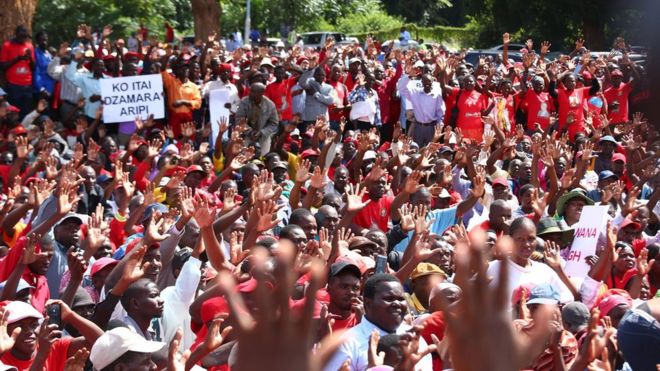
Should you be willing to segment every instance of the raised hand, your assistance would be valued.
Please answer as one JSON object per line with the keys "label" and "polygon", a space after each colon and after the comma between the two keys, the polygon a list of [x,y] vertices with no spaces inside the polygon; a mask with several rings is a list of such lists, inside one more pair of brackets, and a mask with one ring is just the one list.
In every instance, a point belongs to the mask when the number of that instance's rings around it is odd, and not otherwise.
{"label": "raised hand", "polygon": [[204,228],[211,227],[215,221],[217,211],[215,207],[213,207],[205,197],[200,197],[193,200],[195,211],[193,215],[196,222],[200,228]]}
{"label": "raised hand", "polygon": [[7,330],[8,320],[9,313],[5,307],[0,307],[0,354],[3,354],[11,350],[13,347],[19,334],[20,334],[22,329],[18,327],[13,330],[12,334],[8,334]]}
{"label": "raised hand", "polygon": [[57,208],[59,216],[63,216],[72,210],[75,204],[79,201],[80,197],[78,194],[78,188],[82,181],[82,180],[73,183],[65,182],[60,184],[59,189],[57,195]]}
{"label": "raised hand", "polygon": [[402,231],[406,233],[414,229],[415,229],[415,222],[413,212],[413,206],[408,203],[399,208],[400,222],[399,224]]}
{"label": "raised hand", "polygon": [[227,316],[225,315],[212,320],[210,325],[208,331],[207,335],[202,345],[206,351],[211,352],[218,348],[223,342],[227,337],[232,330],[232,326],[229,326],[220,331],[220,328]]}
{"label": "raised hand", "polygon": [[504,45],[508,45],[510,42],[510,36],[508,32],[506,33],[504,33],[502,37],[502,41]]}
{"label": "raised hand", "polygon": [[561,259],[559,254],[559,250],[560,250],[558,245],[552,241],[548,240],[549,241],[545,241],[544,256],[546,264],[552,268],[553,270],[557,270],[561,268]]}
{"label": "raised hand", "polygon": [[261,233],[269,230],[275,227],[280,222],[275,216],[277,212],[277,208],[276,203],[272,200],[268,200],[257,207],[256,212],[257,218],[257,222],[256,229],[258,233]]}
{"label": "raised hand", "polygon": [[541,43],[541,47],[540,54],[543,55],[544,55],[548,53],[551,46],[550,42],[546,41],[544,41]]}
{"label": "raised hand", "polygon": [[296,173],[295,180],[298,183],[303,183],[307,181],[312,176],[309,172],[309,168],[311,164],[308,160],[303,160],[298,169]]}
{"label": "raised hand", "polygon": [[161,216],[157,222],[154,214],[153,213],[150,219],[149,224],[145,231],[144,243],[147,245],[160,242],[168,238],[170,234],[164,234],[161,232],[161,228],[166,221],[166,218]]}
{"label": "raised hand", "polygon": [[648,260],[648,248],[643,248],[637,258],[637,275],[641,277],[646,276],[649,272],[655,261],[655,259]]}
{"label": "raised hand", "polygon": [[85,365],[90,353],[85,347],[81,348],[82,349],[77,350],[75,354],[67,359],[64,366],[64,371],[84,371]]}
{"label": "raised hand", "polygon": [[346,194],[346,212],[353,213],[358,212],[368,205],[372,201],[369,199],[363,201],[364,196],[366,193],[366,187],[360,189],[360,183],[354,186],[349,183],[347,187]]}
{"label": "raised hand", "polygon": [[322,171],[320,167],[316,166],[312,175],[310,179],[310,186],[315,189],[322,189],[326,184],[327,183],[325,179],[326,178],[325,173],[325,171]]}
{"label": "raised hand", "polygon": [[92,214],[88,221],[87,244],[87,248],[91,251],[92,256],[102,245],[105,241],[105,236],[103,232],[107,227],[103,221],[104,207],[100,204],[98,204],[96,210]]}

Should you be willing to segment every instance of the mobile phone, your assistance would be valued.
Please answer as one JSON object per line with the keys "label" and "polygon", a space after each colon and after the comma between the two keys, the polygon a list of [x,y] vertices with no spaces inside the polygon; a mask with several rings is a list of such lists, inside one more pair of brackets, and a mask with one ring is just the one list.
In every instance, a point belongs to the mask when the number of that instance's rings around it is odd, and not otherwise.
{"label": "mobile phone", "polygon": [[61,308],[60,304],[52,304],[47,307],[48,323],[49,325],[53,324],[57,325],[60,330],[62,329],[61,320]]}
{"label": "mobile phone", "polygon": [[376,256],[375,267],[375,273],[386,273],[387,267],[387,260],[386,256],[382,255],[378,255]]}

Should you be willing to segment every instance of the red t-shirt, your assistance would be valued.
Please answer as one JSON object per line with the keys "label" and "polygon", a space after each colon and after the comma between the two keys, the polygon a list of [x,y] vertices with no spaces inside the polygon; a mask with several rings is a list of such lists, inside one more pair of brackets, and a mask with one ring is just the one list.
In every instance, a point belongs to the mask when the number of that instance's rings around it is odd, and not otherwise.
{"label": "red t-shirt", "polygon": [[562,87],[557,90],[559,107],[559,127],[561,131],[566,127],[568,127],[568,133],[572,141],[578,132],[584,131],[584,101],[588,94],[589,87],[577,88],[570,92]]}
{"label": "red t-shirt", "polygon": [[604,91],[604,95],[610,107],[614,102],[618,102],[618,107],[612,107],[608,113],[608,119],[614,124],[627,122],[629,110],[628,103],[628,98],[632,90],[631,83],[621,83],[618,88],[610,87]]}
{"label": "red t-shirt", "polygon": [[[31,305],[40,312],[44,311],[46,302],[50,299],[50,293],[45,276],[40,276],[33,274],[27,266],[22,276],[22,278],[36,289],[31,289]],[[22,234],[17,240],[14,246],[10,249],[8,254],[4,258],[0,259],[0,282],[6,281],[14,270],[20,259],[27,244],[27,238],[24,236],[31,231],[31,226],[27,226],[21,233]],[[41,251],[38,244],[36,252]]]}
{"label": "red t-shirt", "polygon": [[[439,340],[443,339],[445,333],[445,329],[446,325],[444,319],[444,315],[442,311],[438,311],[430,314],[429,316],[424,319],[422,332],[421,333],[422,338],[429,344],[433,344],[433,341],[430,334],[434,334]],[[435,351],[432,356],[433,371],[442,371],[442,361]]]}
{"label": "red t-shirt", "polygon": [[264,94],[267,97],[275,104],[280,120],[284,120],[289,121],[293,118],[291,89],[296,83],[295,79],[291,78],[278,82],[273,82],[267,85]]}
{"label": "red t-shirt", "polygon": [[[462,130],[463,138],[472,140],[477,143],[482,143],[484,127],[481,117],[482,113],[488,106],[488,97],[475,90],[469,92],[465,91],[461,92],[457,102],[458,112],[456,127]],[[460,93],[458,88],[454,88],[448,100],[456,102],[456,95]]]}
{"label": "red t-shirt", "polygon": [[355,326],[360,323],[360,321],[356,315],[355,313],[351,313],[350,316],[345,319],[335,319],[334,323],[332,327],[333,331],[337,331],[345,329],[349,329]]}
{"label": "red t-shirt", "polygon": [[[347,97],[348,93],[347,87],[339,81],[334,81],[330,80],[326,83],[333,87],[335,96],[341,107],[345,107],[348,103]],[[334,110],[338,106],[335,104],[333,104],[328,107],[329,109],[329,117],[330,121],[340,121],[342,117],[346,117],[345,110]]]}
{"label": "red t-shirt", "polygon": [[[375,225],[383,232],[387,232],[391,206],[395,197],[386,195],[375,201],[373,200],[355,216],[353,222],[360,227],[368,229]],[[370,197],[366,193],[362,200],[365,201]]]}
{"label": "red t-shirt", "polygon": [[527,114],[527,128],[530,130],[534,130],[534,126],[537,122],[543,130],[546,130],[550,123],[550,113],[554,111],[554,105],[552,104],[552,100],[550,96],[547,92],[542,92],[538,95],[534,90],[528,90],[523,99],[523,105]]}
{"label": "red t-shirt", "polygon": [[[32,85],[32,73],[29,62],[26,60],[20,60],[5,71],[7,82],[15,85],[28,86]],[[35,58],[33,45],[29,42],[17,43],[10,40],[4,43],[0,52],[0,62],[7,62],[12,60],[17,57],[25,54],[26,49],[30,50],[32,59],[34,62]]]}
{"label": "red t-shirt", "polygon": [[[68,356],[67,356],[69,348],[74,338],[68,337],[56,340],[52,346],[51,351],[45,363],[44,370],[48,371],[63,370]],[[0,359],[4,364],[16,367],[20,371],[25,371],[29,370],[35,358],[28,360],[21,360],[15,357],[9,352],[5,352]]]}

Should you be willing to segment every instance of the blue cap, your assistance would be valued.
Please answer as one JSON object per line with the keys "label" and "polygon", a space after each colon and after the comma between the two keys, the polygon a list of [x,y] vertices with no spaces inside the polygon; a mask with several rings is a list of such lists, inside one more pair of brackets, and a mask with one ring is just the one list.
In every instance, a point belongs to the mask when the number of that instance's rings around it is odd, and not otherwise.
{"label": "blue cap", "polygon": [[6,96],[7,94],[4,90],[4,88],[3,90],[0,86],[0,96]]}
{"label": "blue cap", "polygon": [[598,177],[599,181],[602,181],[610,178],[614,178],[616,180],[620,179],[618,177],[618,176],[611,171],[609,170],[604,170],[600,172]]}
{"label": "blue cap", "polygon": [[556,288],[550,284],[544,283],[536,286],[531,289],[530,294],[530,298],[527,302],[528,305],[533,304],[558,304],[560,301],[560,295]]}
{"label": "blue cap", "polygon": [[603,136],[600,140],[599,143],[606,142],[611,142],[615,144],[616,146],[617,142],[613,137],[609,135],[605,135],[607,136]]}
{"label": "blue cap", "polygon": [[161,203],[153,203],[146,208],[141,222],[143,223],[147,221],[154,213],[155,212],[159,212],[162,214],[166,213],[169,210],[167,206]]}

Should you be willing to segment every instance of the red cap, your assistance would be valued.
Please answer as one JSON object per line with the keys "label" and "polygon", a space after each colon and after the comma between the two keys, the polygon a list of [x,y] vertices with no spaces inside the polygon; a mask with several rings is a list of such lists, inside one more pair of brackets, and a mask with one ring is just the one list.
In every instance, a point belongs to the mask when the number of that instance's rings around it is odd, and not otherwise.
{"label": "red cap", "polygon": [[21,110],[17,107],[12,105],[8,105],[10,106],[7,106],[7,111],[10,112],[14,112],[19,113],[20,111]]}
{"label": "red cap", "polygon": [[[10,134],[11,133],[15,135],[23,135],[27,134],[27,130],[21,125],[19,125],[14,128],[10,130]],[[20,110],[18,111],[13,111],[15,112],[19,112]],[[9,107],[14,107],[12,106],[11,106]]]}
{"label": "red cap", "polygon": [[612,76],[616,76],[623,77],[623,73],[618,69],[613,70],[610,74]]}
{"label": "red cap", "polygon": [[202,172],[203,174],[207,174],[206,173],[200,165],[190,165],[186,170],[186,174],[189,174],[193,172]]}
{"label": "red cap", "polygon": [[206,323],[212,320],[221,314],[230,314],[230,308],[226,300],[222,297],[214,297],[207,300],[202,304],[201,309],[201,318],[203,323]]}
{"label": "red cap", "polygon": [[626,217],[620,227],[620,229],[623,229],[627,227],[632,227],[636,230],[637,230],[641,229],[641,225],[638,223]]}
{"label": "red cap", "polygon": [[103,62],[104,61],[117,59],[116,58],[114,55],[110,54],[109,54],[102,57]]}
{"label": "red cap", "polygon": [[223,63],[219,65],[220,71],[224,71],[231,72],[232,70],[232,65],[227,63]]}
{"label": "red cap", "polygon": [[124,54],[125,59],[132,58],[140,59],[139,58],[139,54],[136,52],[130,51]]}
{"label": "red cap", "polygon": [[311,156],[319,156],[319,152],[313,149],[305,149],[301,154],[301,159],[304,159]]}
{"label": "red cap", "polygon": [[592,78],[592,74],[587,71],[583,71],[582,73],[582,77],[586,80],[591,80]]}
{"label": "red cap", "polygon": [[613,153],[612,158],[612,162],[617,161],[622,161],[625,165],[627,162],[627,160],[625,155],[621,153]]}
{"label": "red cap", "polygon": [[305,61],[309,61],[307,57],[303,56],[300,57],[296,60],[296,64],[299,65],[300,65]]}
{"label": "red cap", "polygon": [[[128,244],[125,251],[125,255],[127,255],[143,240],[140,238],[135,238]],[[160,244],[158,243],[154,243],[148,247],[149,249],[158,248],[160,247]]]}
{"label": "red cap", "polygon": [[106,257],[104,257],[99,259],[94,262],[91,268],[90,276],[93,277],[98,272],[103,269],[107,267],[113,267],[119,263],[120,262],[112,258]]}
{"label": "red cap", "polygon": [[507,187],[509,187],[509,183],[508,183],[507,179],[503,178],[499,178],[492,181],[492,187],[499,185]]}

